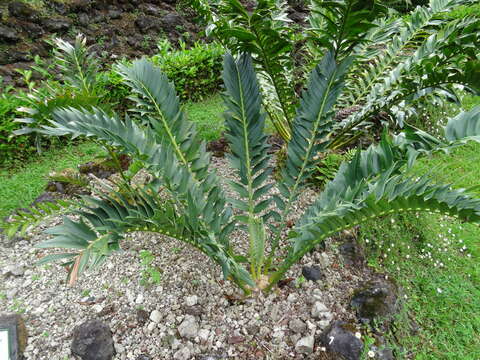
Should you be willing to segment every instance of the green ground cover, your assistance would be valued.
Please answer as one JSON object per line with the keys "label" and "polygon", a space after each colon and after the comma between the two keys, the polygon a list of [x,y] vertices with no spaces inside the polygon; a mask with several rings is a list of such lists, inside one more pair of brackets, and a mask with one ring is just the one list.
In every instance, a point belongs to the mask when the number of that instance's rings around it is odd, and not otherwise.
{"label": "green ground cover", "polygon": [[[480,229],[478,225],[463,223],[455,219],[435,214],[425,214],[405,214],[377,219],[361,226],[361,241],[367,250],[370,265],[382,272],[388,273],[404,290],[404,306],[391,334],[391,343],[401,344],[397,349],[398,358],[432,359],[451,359],[476,360],[480,359],[480,289],[480,269],[478,265],[480,258]],[[480,144],[471,143],[448,154],[437,154],[429,158],[421,159],[412,170],[412,175],[421,174],[429,174],[440,183],[450,184],[457,188],[470,188],[479,185],[480,173]],[[480,97],[465,97],[462,108],[469,109],[480,102]],[[441,117],[440,112],[431,117]]]}

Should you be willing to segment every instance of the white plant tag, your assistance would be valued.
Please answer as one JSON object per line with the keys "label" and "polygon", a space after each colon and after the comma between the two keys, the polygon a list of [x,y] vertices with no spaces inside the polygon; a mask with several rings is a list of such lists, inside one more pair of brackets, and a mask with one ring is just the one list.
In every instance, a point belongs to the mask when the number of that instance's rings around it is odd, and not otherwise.
{"label": "white plant tag", "polygon": [[10,360],[9,357],[10,357],[9,350],[9,334],[8,330],[0,330],[0,360]]}

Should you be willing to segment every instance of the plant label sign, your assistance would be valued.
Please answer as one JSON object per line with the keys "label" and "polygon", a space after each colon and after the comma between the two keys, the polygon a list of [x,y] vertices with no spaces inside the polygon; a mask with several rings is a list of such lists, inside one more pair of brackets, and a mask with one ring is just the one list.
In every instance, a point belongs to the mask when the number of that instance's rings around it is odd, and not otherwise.
{"label": "plant label sign", "polygon": [[7,329],[0,329],[0,360],[11,360],[10,357],[10,351],[9,334],[9,330]]}

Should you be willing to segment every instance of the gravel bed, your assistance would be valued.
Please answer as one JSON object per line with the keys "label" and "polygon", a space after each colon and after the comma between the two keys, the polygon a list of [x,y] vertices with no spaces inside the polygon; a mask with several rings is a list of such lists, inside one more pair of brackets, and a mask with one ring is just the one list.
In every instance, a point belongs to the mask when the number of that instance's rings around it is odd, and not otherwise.
{"label": "gravel bed", "polygon": [[[296,345],[301,338],[311,335],[317,337],[330,321],[338,319],[348,320],[354,317],[348,305],[353,290],[370,275],[367,269],[345,266],[336,246],[327,244],[326,251],[318,249],[304,258],[287,273],[286,278],[299,279],[304,265],[318,265],[322,271],[322,280],[301,282],[293,280],[265,297],[259,294],[243,300],[237,289],[222,278],[221,270],[204,255],[185,244],[157,234],[139,232],[130,234],[121,244],[123,251],[113,256],[97,271],[82,275],[72,288],[65,283],[66,271],[59,265],[34,266],[35,261],[52,250],[34,249],[34,245],[48,237],[41,231],[57,224],[62,220],[55,218],[31,231],[27,239],[16,242],[10,247],[0,246],[0,269],[13,264],[19,269],[17,275],[0,273],[0,310],[21,313],[25,320],[29,335],[25,359],[73,360],[70,350],[73,328],[89,319],[100,319],[111,327],[117,354],[114,358],[139,360],[160,359],[330,359],[316,340],[313,354],[304,354]],[[141,250],[150,250],[156,257],[151,265],[161,270],[161,281],[155,284],[146,284],[142,279],[143,266],[139,255]],[[291,218],[298,217],[316,194],[308,189],[300,198]],[[222,179],[231,178],[231,170],[224,159],[214,158],[213,163]],[[240,246],[247,243],[244,233],[233,236],[233,241]],[[320,303],[327,307],[312,317]]]}

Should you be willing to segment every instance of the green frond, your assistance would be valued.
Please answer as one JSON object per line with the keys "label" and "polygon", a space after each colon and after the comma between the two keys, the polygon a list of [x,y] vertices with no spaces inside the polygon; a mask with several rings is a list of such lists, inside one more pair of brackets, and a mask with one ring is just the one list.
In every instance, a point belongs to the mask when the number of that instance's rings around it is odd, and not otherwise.
{"label": "green frond", "polygon": [[[253,273],[258,273],[263,264],[265,245],[265,238],[264,221],[258,217],[268,206],[272,199],[261,200],[262,195],[267,193],[273,184],[264,184],[272,170],[269,166],[270,157],[267,153],[268,146],[267,137],[264,132],[265,122],[265,115],[261,111],[261,96],[251,58],[248,54],[242,54],[236,62],[232,56],[227,54],[224,60],[224,71],[223,75],[226,92],[225,101],[227,108],[225,115],[227,130],[226,137],[230,144],[231,153],[230,158],[230,163],[237,171],[240,181],[231,183],[233,189],[238,193],[240,198],[232,202],[234,206],[247,214],[245,222],[248,226],[250,237],[250,256],[252,263]],[[278,217],[278,213],[272,212]],[[244,217],[237,217],[241,220]]]}
{"label": "green frond", "polygon": [[[443,95],[455,96],[453,92],[449,87],[453,84],[459,84],[473,89],[480,86],[478,74],[472,72],[471,77],[468,72],[471,67],[452,64],[459,60],[454,54],[447,55],[444,50],[447,45],[456,39],[460,38],[465,28],[469,26],[471,20],[467,19],[448,23],[442,28],[430,36],[407,58],[383,75],[375,78],[369,94],[363,99],[364,103],[359,111],[353,114],[337,125],[336,139],[331,146],[335,147],[345,141],[345,137],[350,135],[369,125],[369,120],[372,115],[380,111],[387,111],[394,116],[398,125],[403,126],[403,122],[411,110],[408,105],[410,100],[423,96],[430,95],[437,91],[441,91]],[[467,63],[473,63],[467,59]]]}
{"label": "green frond", "polygon": [[294,44],[293,39],[293,29],[288,25],[290,21],[287,16],[285,1],[260,0],[256,4],[254,8],[247,11],[246,7],[238,0],[223,0],[215,10],[214,33],[217,37],[233,54],[238,55],[245,52],[252,54],[254,63],[259,76],[261,89],[264,95],[263,100],[264,107],[277,131],[287,141],[290,137],[290,127],[295,111],[296,97],[294,89],[292,68],[293,68],[292,53]]}
{"label": "green frond", "polygon": [[310,177],[314,156],[325,147],[329,140],[328,136],[333,128],[333,109],[337,99],[341,92],[344,84],[343,80],[350,63],[350,58],[337,65],[333,53],[329,52],[311,74],[307,89],[302,96],[300,105],[297,111],[297,115],[293,123],[292,138],[288,145],[286,166],[282,173],[285,185],[280,186],[281,194],[287,198],[299,188]]}
{"label": "green frond", "polygon": [[35,226],[49,218],[49,217],[72,211],[73,208],[79,206],[78,202],[59,199],[54,202],[47,201],[38,203],[27,209],[18,211],[13,215],[9,217],[8,221],[4,221],[0,226],[4,231],[5,236],[9,239],[14,237],[15,235],[24,236],[27,230]]}
{"label": "green frond", "polygon": [[343,87],[343,79],[350,63],[350,58],[345,59],[341,64],[337,65],[333,53],[329,52],[311,74],[307,90],[303,94],[292,128],[292,138],[288,145],[286,165],[282,171],[282,179],[277,186],[281,196],[273,198],[281,212],[280,226],[275,229],[271,239],[272,249],[268,262],[272,261],[276,249],[279,243],[281,232],[285,228],[286,220],[292,205],[306,181],[311,176],[314,165],[314,157],[320,151],[324,150],[329,142],[328,135],[333,127],[333,107]]}
{"label": "green frond", "polygon": [[162,182],[175,200],[185,208],[192,217],[198,218],[198,224],[202,223],[209,228],[212,233],[217,235],[220,241],[228,241],[226,229],[230,229],[231,210],[225,206],[226,201],[218,183],[218,179],[213,172],[200,181],[195,178],[188,167],[182,166],[173,152],[169,144],[161,140],[151,128],[142,128],[128,117],[123,121],[116,116],[109,116],[103,111],[95,108],[92,113],[73,109],[61,109],[54,112],[53,127],[44,127],[44,132],[53,135],[64,135],[69,134],[74,137],[83,136],[88,137],[92,136],[111,145],[119,147],[123,151],[143,161],[146,165],[148,170],[161,177]]}
{"label": "green frond", "polygon": [[205,150],[206,145],[196,132],[194,124],[188,121],[185,115],[181,110],[179,100],[174,87],[163,72],[149,61],[144,58],[133,62],[132,66],[118,65],[117,70],[135,94],[133,98],[137,104],[137,108],[144,123],[156,130],[156,134],[162,142],[170,145],[179,162],[188,168],[198,180],[203,180],[208,174],[209,155]]}
{"label": "green frond", "polygon": [[437,138],[419,129],[407,124],[404,131],[395,137],[394,141],[396,145],[408,154],[408,160],[410,167],[420,154],[426,154],[438,151],[448,152],[452,148],[457,147],[469,141],[473,141],[480,142],[480,105],[467,112],[463,112],[448,120],[446,125],[443,129],[444,133],[442,138]]}
{"label": "green frond", "polygon": [[[417,7],[404,22],[400,27],[399,33],[390,40],[388,45],[384,50],[377,53],[375,58],[370,58],[367,65],[361,62],[355,68],[355,77],[350,77],[346,89],[345,96],[350,99],[349,106],[355,106],[363,103],[372,92],[376,92],[376,87],[392,74],[392,70],[410,58],[412,51],[416,49],[416,43],[421,44],[425,38],[435,33],[443,22],[437,19],[439,14],[446,13],[463,0],[431,0],[429,7]],[[358,55],[363,56],[365,49],[360,47]],[[389,72],[388,76],[384,75]]]}
{"label": "green frond", "polygon": [[419,179],[405,178],[399,171],[405,162],[402,152],[398,147],[394,146],[384,138],[379,146],[372,145],[366,150],[358,153],[352,161],[342,164],[336,177],[329,183],[311,207],[306,211],[289,236],[292,243],[288,256],[271,279],[271,285],[279,280],[288,269],[316,245],[334,234],[357,225],[369,219],[394,213],[422,211],[437,212],[455,216],[467,221],[480,222],[480,200],[472,198],[463,190],[454,190],[448,185],[437,185],[426,177]]}
{"label": "green frond", "polygon": [[312,7],[309,18],[310,26],[308,40],[313,43],[313,47],[323,50],[332,51],[336,59],[342,59],[350,55],[353,49],[366,41],[366,37],[370,30],[376,26],[374,20],[386,9],[373,0],[369,1],[359,0],[312,0]]}
{"label": "green frond", "polygon": [[246,210],[251,218],[258,213],[256,206],[260,198],[271,186],[264,184],[272,170],[268,165],[270,157],[267,153],[268,146],[267,137],[264,132],[265,122],[265,115],[261,111],[261,96],[250,56],[245,54],[240,56],[236,62],[231,55],[225,55],[223,77],[227,95],[223,98],[228,109],[225,113],[227,131],[226,137],[230,144],[231,153],[230,160],[232,167],[236,169],[240,180],[234,184],[233,188],[242,198],[240,210]]}
{"label": "green frond", "polygon": [[73,45],[59,38],[54,39],[55,46],[54,51],[55,60],[64,77],[64,81],[77,89],[82,93],[86,95],[95,95],[96,75],[99,65],[95,59],[94,55],[90,53],[88,47],[86,47],[86,38],[81,34],[77,35],[74,45]]}
{"label": "green frond", "polygon": [[228,248],[218,242],[206,232],[199,231],[196,219],[187,214],[180,215],[176,204],[163,196],[159,195],[155,187],[148,186],[144,189],[138,189],[133,193],[123,194],[115,192],[110,195],[103,195],[102,199],[91,197],[84,197],[85,206],[74,212],[81,217],[79,221],[73,221],[68,218],[64,218],[63,224],[46,231],[54,237],[36,246],[40,248],[66,248],[69,252],[40,259],[42,263],[64,259],[62,255],[70,259],[69,266],[69,276],[72,282],[83,272],[93,268],[104,262],[105,258],[120,248],[119,242],[127,233],[137,231],[146,231],[159,233],[187,243],[203,252],[219,264],[227,275],[234,273],[236,277],[242,271],[228,252]]}

